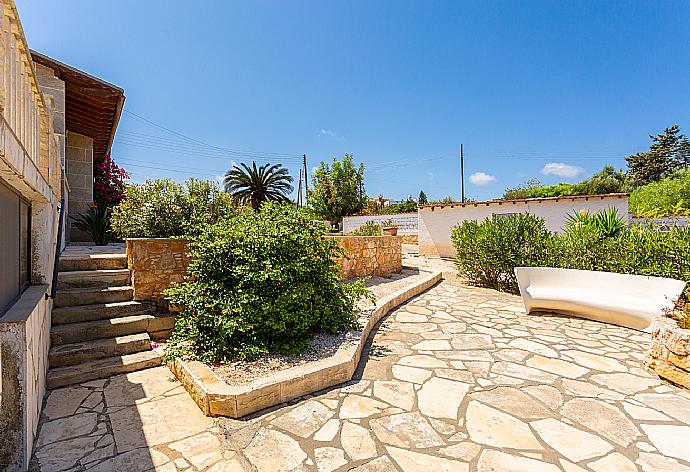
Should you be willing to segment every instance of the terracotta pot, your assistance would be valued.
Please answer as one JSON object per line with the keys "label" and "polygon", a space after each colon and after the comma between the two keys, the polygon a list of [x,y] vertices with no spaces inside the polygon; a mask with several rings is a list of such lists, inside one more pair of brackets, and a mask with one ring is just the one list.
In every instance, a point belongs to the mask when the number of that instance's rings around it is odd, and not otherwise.
{"label": "terracotta pot", "polygon": [[385,235],[387,235],[396,236],[397,234],[398,229],[397,227],[393,227],[391,228],[383,228],[383,231]]}

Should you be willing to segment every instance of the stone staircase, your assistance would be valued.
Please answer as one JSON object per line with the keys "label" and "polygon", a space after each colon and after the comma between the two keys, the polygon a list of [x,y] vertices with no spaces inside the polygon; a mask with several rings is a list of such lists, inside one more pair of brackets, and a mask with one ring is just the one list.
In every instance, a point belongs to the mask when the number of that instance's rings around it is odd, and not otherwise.
{"label": "stone staircase", "polygon": [[167,338],[174,325],[174,317],[167,313],[159,313],[153,303],[134,301],[124,245],[110,245],[103,247],[68,246],[60,256],[57,289],[52,315],[51,344],[47,382],[48,389],[148,368],[160,365],[163,357],[162,348],[152,348],[151,341]]}

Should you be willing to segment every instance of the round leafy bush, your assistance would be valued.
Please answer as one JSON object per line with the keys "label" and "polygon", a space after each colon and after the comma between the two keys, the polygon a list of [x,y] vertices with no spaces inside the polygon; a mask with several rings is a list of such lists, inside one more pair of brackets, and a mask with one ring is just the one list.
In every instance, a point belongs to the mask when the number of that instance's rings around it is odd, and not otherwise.
{"label": "round leafy bush", "polygon": [[537,265],[546,258],[551,233],[546,229],[544,219],[525,213],[504,216],[494,215],[483,223],[468,220],[453,228],[452,235],[453,244],[457,252],[456,264],[459,274],[463,275],[473,284],[510,292],[517,292],[517,284],[512,269],[517,266],[532,266]]}
{"label": "round leafy bush", "polygon": [[148,180],[142,185],[130,185],[126,187],[124,200],[112,210],[111,223],[113,232],[121,238],[148,238],[190,236],[194,234],[198,225],[215,221],[225,215],[232,212],[232,200],[229,195],[221,191],[213,181],[190,179],[183,185],[168,179]]}
{"label": "round leafy bush", "polygon": [[191,244],[190,280],[166,290],[165,296],[181,309],[170,341],[172,355],[188,355],[206,362],[226,362],[237,358],[252,359],[269,352],[294,353],[302,351],[315,334],[320,332],[335,333],[356,325],[357,313],[356,302],[368,293],[362,281],[346,284],[341,282],[339,269],[335,260],[342,252],[336,241],[324,238],[325,226],[314,221],[305,213],[283,204],[265,203],[258,212],[246,208],[214,224],[204,224]]}

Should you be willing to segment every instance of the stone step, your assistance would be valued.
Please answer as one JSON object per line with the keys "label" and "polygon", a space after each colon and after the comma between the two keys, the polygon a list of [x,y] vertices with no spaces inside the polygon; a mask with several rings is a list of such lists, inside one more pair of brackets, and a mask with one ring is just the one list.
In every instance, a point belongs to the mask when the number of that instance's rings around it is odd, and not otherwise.
{"label": "stone step", "polygon": [[127,269],[127,257],[125,253],[99,254],[90,254],[66,255],[64,254],[60,256],[59,263],[59,271],[85,271],[98,270],[123,269]]}
{"label": "stone step", "polygon": [[49,352],[49,364],[51,369],[61,367],[76,365],[88,361],[110,357],[121,356],[138,352],[146,351],[151,349],[150,338],[147,333],[139,333],[137,334],[68,344],[52,347]]}
{"label": "stone step", "polygon": [[73,323],[79,323],[88,321],[105,320],[130,316],[152,314],[155,312],[155,304],[130,300],[129,301],[110,303],[100,303],[87,305],[73,306],[54,308],[52,311],[52,325],[59,325]]}
{"label": "stone step", "polygon": [[147,332],[150,321],[156,318],[151,315],[135,315],[125,317],[102,320],[56,325],[51,328],[51,345],[55,346],[92,340],[99,339],[116,337]]}
{"label": "stone step", "polygon": [[117,287],[107,287],[103,288],[93,287],[66,289],[58,290],[54,302],[54,307],[89,305],[99,303],[114,303],[132,300],[133,294],[133,287],[129,286],[119,286]]}
{"label": "stone step", "polygon": [[98,287],[103,288],[121,286],[130,286],[130,272],[126,269],[105,269],[103,270],[73,271],[58,273],[58,289],[67,288],[73,288]]}
{"label": "stone step", "polygon": [[49,370],[47,375],[46,382],[48,388],[53,388],[80,383],[92,380],[154,367],[161,365],[163,358],[163,350],[159,348],[157,349],[118,356],[109,357],[88,361],[77,365],[61,367]]}

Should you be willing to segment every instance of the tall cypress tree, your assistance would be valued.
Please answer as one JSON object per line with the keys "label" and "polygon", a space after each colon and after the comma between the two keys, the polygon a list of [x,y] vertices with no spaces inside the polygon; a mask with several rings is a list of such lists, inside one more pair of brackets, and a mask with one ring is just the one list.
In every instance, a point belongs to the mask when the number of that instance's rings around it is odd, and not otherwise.
{"label": "tall cypress tree", "polygon": [[422,190],[421,189],[419,194],[418,201],[418,205],[424,205],[428,204],[428,199],[424,191]]}

